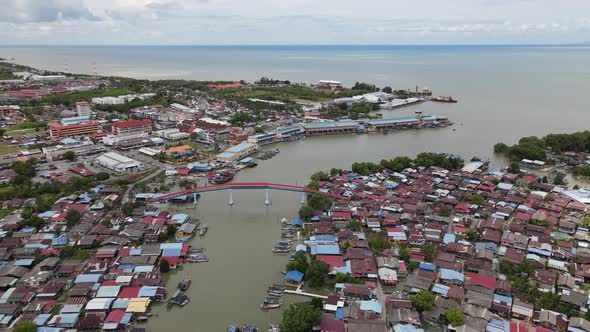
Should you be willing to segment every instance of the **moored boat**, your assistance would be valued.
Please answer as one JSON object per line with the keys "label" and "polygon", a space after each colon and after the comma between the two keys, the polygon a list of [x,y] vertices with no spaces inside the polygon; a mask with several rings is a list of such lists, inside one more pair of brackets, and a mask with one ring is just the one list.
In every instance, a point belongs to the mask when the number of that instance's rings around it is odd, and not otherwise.
{"label": "moored boat", "polygon": [[209,261],[208,256],[204,255],[189,255],[189,256],[186,260],[187,262],[192,263],[208,262]]}
{"label": "moored boat", "polygon": [[459,102],[451,97],[433,97],[435,98],[431,98],[431,101],[437,102],[450,103],[455,103]]}
{"label": "moored boat", "polygon": [[204,224],[201,228],[199,232],[199,236],[201,237],[205,235],[207,233],[208,229],[208,225],[206,224]]}
{"label": "moored boat", "polygon": [[227,328],[227,332],[241,332],[241,330],[238,326],[232,325],[231,325]]}
{"label": "moored boat", "polygon": [[256,325],[250,324],[245,324],[242,329],[242,332],[258,332]]}
{"label": "moored boat", "polygon": [[177,288],[182,291],[185,291],[190,287],[191,283],[191,279],[187,276],[180,282],[179,283]]}
{"label": "moored boat", "polygon": [[282,305],[282,301],[280,298],[276,297],[269,297],[264,300],[263,304],[261,304],[261,309],[273,309],[278,308]]}

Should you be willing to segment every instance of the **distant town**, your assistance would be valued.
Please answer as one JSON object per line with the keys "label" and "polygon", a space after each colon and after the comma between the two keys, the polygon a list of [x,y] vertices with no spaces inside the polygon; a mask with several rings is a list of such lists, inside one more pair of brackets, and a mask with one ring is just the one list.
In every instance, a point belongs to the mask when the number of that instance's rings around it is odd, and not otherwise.
{"label": "distant town", "polygon": [[[566,171],[580,177],[590,176],[590,132],[522,138],[516,145],[496,144],[493,151],[510,159],[509,167],[492,171],[487,162],[476,158],[467,162],[453,154],[421,153],[414,157],[397,157],[379,162],[360,161],[346,168],[315,172],[306,186],[265,183],[238,183],[234,178],[242,169],[253,168],[280,153],[281,146],[323,135],[370,135],[409,130],[440,130],[454,124],[448,117],[416,111],[413,116],[384,118],[382,112],[423,103],[458,103],[452,96],[433,97],[433,92],[425,88],[397,89],[359,82],[347,88],[339,81],[323,80],[311,85],[263,77],[255,82],[207,82],[172,80],[155,81],[50,72],[2,61],[0,65],[0,201],[0,327],[24,331],[104,330],[115,331],[143,330],[139,323],[151,320],[154,303],[175,310],[189,303],[190,276],[185,277],[174,292],[168,292],[164,276],[182,265],[208,262],[207,249],[191,245],[192,238],[206,236],[210,226],[175,207],[195,208],[204,187],[222,190],[241,187],[297,191],[303,194],[299,216],[282,220],[280,239],[271,252],[290,256],[281,284],[269,285],[261,310],[283,309],[282,321],[269,325],[269,331],[384,331],[408,332],[441,329],[460,332],[481,331],[590,331],[588,280],[590,276],[589,190],[567,184]],[[257,331],[260,327],[248,324],[229,326],[227,331]],[[282,309],[284,296],[296,297],[299,303]]]}

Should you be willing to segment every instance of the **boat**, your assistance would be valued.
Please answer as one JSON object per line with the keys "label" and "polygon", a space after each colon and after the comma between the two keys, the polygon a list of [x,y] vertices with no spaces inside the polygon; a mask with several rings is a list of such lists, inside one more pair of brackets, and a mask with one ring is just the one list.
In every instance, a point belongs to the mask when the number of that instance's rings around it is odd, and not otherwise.
{"label": "boat", "polygon": [[235,174],[232,173],[227,171],[221,171],[217,172],[212,172],[209,177],[208,180],[211,184],[221,184],[226,183],[230,181],[234,178]]}
{"label": "boat", "polygon": [[273,309],[278,308],[282,305],[282,301],[280,298],[276,297],[269,297],[264,300],[263,304],[261,304],[261,309]]}
{"label": "boat", "polygon": [[199,232],[199,236],[202,237],[207,233],[208,229],[208,225],[206,224],[204,224],[201,228]]}
{"label": "boat", "polygon": [[227,332],[241,332],[241,330],[238,326],[232,325],[231,325],[227,328]]}
{"label": "boat", "polygon": [[174,305],[183,306],[184,306],[190,302],[190,298],[182,291],[181,290],[177,290],[172,297],[167,303],[167,307],[170,307]]}
{"label": "boat", "polygon": [[246,167],[251,168],[256,167],[258,164],[255,162],[251,161],[247,163],[246,162]]}
{"label": "boat", "polygon": [[190,253],[188,254],[195,253],[201,253],[207,250],[205,249],[207,248],[202,248],[202,247],[200,248],[190,248],[188,252]]}
{"label": "boat", "polygon": [[241,332],[258,332],[256,325],[246,324],[243,327]]}
{"label": "boat", "polygon": [[179,283],[177,288],[182,291],[185,291],[190,287],[191,283],[191,279],[187,276],[180,282]]}
{"label": "boat", "polygon": [[451,97],[433,97],[435,98],[431,98],[431,101],[437,102],[450,103],[455,103],[459,102]]}
{"label": "boat", "polygon": [[270,287],[267,289],[267,293],[271,296],[277,297],[281,296],[284,292],[285,289],[282,289]]}
{"label": "boat", "polygon": [[280,325],[276,323],[269,323],[269,327],[268,332],[280,332]]}
{"label": "boat", "polygon": [[274,253],[281,254],[286,254],[291,252],[291,248],[289,247],[276,247],[272,249],[273,254]]}
{"label": "boat", "polygon": [[209,261],[208,256],[204,255],[189,255],[189,256],[186,260],[186,262],[193,263],[207,262]]}

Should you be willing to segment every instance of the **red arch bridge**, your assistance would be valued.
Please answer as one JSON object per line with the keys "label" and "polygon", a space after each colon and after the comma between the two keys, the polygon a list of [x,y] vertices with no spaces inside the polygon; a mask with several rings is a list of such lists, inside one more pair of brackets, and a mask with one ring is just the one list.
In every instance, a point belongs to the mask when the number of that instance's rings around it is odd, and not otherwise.
{"label": "red arch bridge", "polygon": [[216,185],[196,187],[190,189],[164,194],[156,194],[146,199],[149,202],[163,202],[183,198],[185,200],[192,195],[195,205],[199,195],[202,193],[226,190],[229,191],[229,199],[228,204],[233,205],[234,203],[232,190],[266,190],[265,204],[270,205],[270,196],[269,191],[274,190],[296,192],[302,193],[301,203],[305,203],[305,194],[318,193],[336,199],[344,200],[348,198],[335,194],[322,192],[317,190],[302,186],[264,182],[235,182]]}

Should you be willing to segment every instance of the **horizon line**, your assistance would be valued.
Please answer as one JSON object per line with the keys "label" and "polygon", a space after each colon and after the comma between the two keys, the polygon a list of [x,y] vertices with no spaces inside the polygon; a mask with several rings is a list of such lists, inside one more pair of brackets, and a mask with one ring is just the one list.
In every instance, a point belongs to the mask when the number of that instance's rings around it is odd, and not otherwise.
{"label": "horizon line", "polygon": [[330,47],[363,46],[367,47],[374,46],[438,46],[590,46],[590,42],[573,42],[571,43],[434,43],[412,44],[393,44],[381,43],[359,44],[352,43],[348,44],[309,43],[305,44],[298,43],[288,44],[275,44],[253,43],[203,44],[8,44],[0,45],[0,48],[19,47],[116,47],[204,47],[271,47],[276,46],[317,47],[321,47],[332,46]]}

